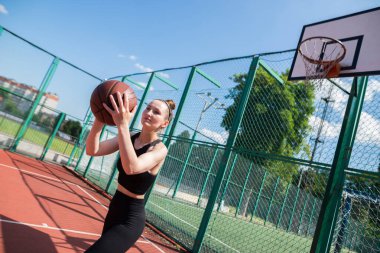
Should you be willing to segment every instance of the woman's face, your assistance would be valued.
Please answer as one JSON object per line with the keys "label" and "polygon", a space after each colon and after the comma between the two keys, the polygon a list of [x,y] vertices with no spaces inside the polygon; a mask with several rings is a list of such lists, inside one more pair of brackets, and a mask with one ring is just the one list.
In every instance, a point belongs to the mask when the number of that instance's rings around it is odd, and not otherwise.
{"label": "woman's face", "polygon": [[141,122],[143,126],[148,127],[154,129],[154,130],[159,129],[166,127],[169,123],[168,116],[169,118],[169,110],[165,102],[158,100],[154,100],[150,103],[149,103],[145,110],[143,111],[142,115]]}

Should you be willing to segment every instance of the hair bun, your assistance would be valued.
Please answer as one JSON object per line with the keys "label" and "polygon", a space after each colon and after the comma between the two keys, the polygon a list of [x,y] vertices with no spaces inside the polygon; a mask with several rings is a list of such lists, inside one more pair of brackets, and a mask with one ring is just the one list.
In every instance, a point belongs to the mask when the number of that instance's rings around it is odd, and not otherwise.
{"label": "hair bun", "polygon": [[169,106],[171,110],[175,110],[176,106],[175,102],[173,100],[169,99],[165,100],[166,102]]}

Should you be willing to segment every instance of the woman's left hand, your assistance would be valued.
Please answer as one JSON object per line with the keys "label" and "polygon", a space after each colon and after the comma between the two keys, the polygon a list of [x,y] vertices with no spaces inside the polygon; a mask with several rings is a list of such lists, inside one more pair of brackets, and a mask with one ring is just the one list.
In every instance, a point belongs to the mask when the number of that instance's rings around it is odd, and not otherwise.
{"label": "woman's left hand", "polygon": [[110,94],[110,99],[113,109],[113,110],[104,103],[103,104],[104,108],[110,113],[116,126],[126,125],[128,127],[130,122],[134,115],[136,111],[137,105],[130,113],[129,104],[129,94],[127,93],[124,94],[124,100],[122,97],[119,91],[116,94],[118,102],[118,106],[113,96],[111,95]]}

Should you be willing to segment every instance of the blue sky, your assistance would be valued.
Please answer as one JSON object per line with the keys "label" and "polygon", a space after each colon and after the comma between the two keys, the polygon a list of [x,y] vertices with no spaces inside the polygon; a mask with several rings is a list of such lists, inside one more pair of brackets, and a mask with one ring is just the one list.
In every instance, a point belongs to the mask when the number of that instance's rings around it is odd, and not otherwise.
{"label": "blue sky", "polygon": [[[380,6],[380,0],[320,0],[316,1],[302,0],[253,1],[243,0],[187,0],[148,1],[116,0],[0,0],[0,25],[67,61],[101,78],[107,78],[119,75],[191,65],[212,60],[291,49],[295,48],[304,25],[373,8]],[[21,45],[5,36],[0,36],[0,74],[38,87],[51,61],[50,57],[43,56],[38,52],[30,51],[30,46]],[[82,76],[61,63],[48,90],[58,94],[61,100],[58,109],[76,117],[83,119],[89,104],[89,97],[98,82],[93,79]],[[209,71],[221,80],[226,80],[233,74],[246,69],[250,65],[248,60],[217,66],[210,66]],[[215,122],[222,112],[209,110],[205,115],[200,128],[203,133],[212,132],[220,132],[220,122]],[[186,105],[186,123],[194,128],[204,103],[192,96],[191,103]],[[169,96],[179,100],[179,94],[167,91],[167,87],[160,88],[161,83],[154,83],[155,90],[163,90],[152,95],[156,97]],[[187,72],[182,73],[169,73],[168,77],[173,82],[182,85],[186,82]],[[225,90],[218,94],[221,99],[224,95],[230,83],[223,83]],[[147,83],[147,75],[136,79],[142,83]],[[209,84],[197,79],[200,89]],[[376,133],[372,134],[378,140],[380,133],[375,127]],[[379,94],[380,90],[376,88],[373,94]],[[330,137],[337,138],[337,131]],[[377,125],[379,119],[375,118],[373,122]],[[329,131],[339,126],[332,125]],[[216,87],[208,87],[209,91]],[[227,68],[232,69],[227,74]],[[367,141],[363,136],[362,141]]]}
{"label": "blue sky", "polygon": [[0,24],[21,36],[74,64],[101,77],[107,77],[144,70],[190,65],[211,60],[270,51],[277,51],[295,48],[303,25],[380,6],[380,0],[320,0],[316,1],[304,0],[251,1],[245,0],[194,0],[190,1],[172,0],[125,1],[121,0],[106,1],[102,0],[0,0]]}

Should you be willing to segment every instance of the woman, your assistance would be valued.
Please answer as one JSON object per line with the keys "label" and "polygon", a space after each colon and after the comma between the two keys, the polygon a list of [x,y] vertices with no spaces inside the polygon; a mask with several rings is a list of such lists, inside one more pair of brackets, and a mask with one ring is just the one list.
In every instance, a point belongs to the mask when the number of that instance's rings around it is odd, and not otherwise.
{"label": "woman", "polygon": [[136,107],[131,113],[129,109],[128,94],[125,95],[123,100],[121,94],[117,92],[117,104],[113,96],[110,97],[113,109],[104,104],[105,109],[111,114],[118,130],[118,136],[112,139],[101,142],[99,142],[100,134],[103,124],[96,119],[87,139],[86,146],[86,151],[88,155],[95,156],[101,156],[109,154],[119,150],[120,156],[117,165],[119,171],[118,184],[117,190],[110,204],[108,213],[106,217],[101,237],[85,252],[124,252],[133,246],[142,233],[145,225],[144,194],[152,185],[164,161],[168,151],[166,147],[159,139],[158,134],[163,128],[167,127],[173,115],[172,111],[176,108],[173,100],[161,100],[157,99],[150,102],[142,114],[141,122],[142,124],[142,132],[131,136],[129,129],[129,124],[136,110]]}

